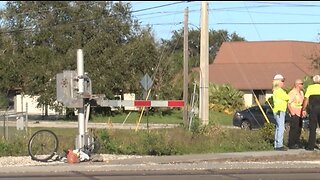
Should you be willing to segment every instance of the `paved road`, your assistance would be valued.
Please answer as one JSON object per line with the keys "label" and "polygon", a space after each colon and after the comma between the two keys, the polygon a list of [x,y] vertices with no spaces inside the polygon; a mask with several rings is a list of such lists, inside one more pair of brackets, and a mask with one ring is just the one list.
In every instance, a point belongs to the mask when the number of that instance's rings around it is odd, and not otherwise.
{"label": "paved road", "polygon": [[59,173],[60,172],[48,173],[26,173],[13,175],[0,175],[0,179],[21,180],[40,180],[44,179],[49,180],[57,180],[55,179],[64,180],[121,180],[164,180],[192,180],[201,178],[201,180],[210,180],[214,179],[225,180],[236,180],[234,179],[243,180],[279,180],[303,180],[318,180],[320,175],[319,170],[313,169],[317,172],[309,171],[305,172],[293,171],[280,172],[276,170],[259,171],[259,170],[250,171],[246,170],[239,172],[232,171],[220,173],[220,172],[200,170],[201,171],[133,171],[126,171],[117,172],[119,171],[95,172],[82,172],[78,171]]}

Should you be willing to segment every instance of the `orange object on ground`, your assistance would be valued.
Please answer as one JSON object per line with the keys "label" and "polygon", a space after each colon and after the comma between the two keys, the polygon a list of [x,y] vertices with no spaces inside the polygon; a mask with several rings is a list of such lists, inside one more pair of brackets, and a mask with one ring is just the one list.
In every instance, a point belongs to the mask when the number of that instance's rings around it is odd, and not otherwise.
{"label": "orange object on ground", "polygon": [[69,149],[67,153],[67,162],[71,164],[75,163],[79,163],[80,161],[77,155],[78,154],[73,153],[73,150],[71,149]]}

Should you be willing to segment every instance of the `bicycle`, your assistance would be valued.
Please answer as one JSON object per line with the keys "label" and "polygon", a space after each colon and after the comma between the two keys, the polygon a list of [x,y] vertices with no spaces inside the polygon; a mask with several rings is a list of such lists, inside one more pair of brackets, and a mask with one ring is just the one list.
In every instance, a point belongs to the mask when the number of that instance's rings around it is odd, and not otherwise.
{"label": "bicycle", "polygon": [[[31,157],[32,160],[34,160],[42,162],[47,162],[53,158],[57,153],[59,145],[59,141],[57,136],[53,131],[46,129],[36,131],[29,140],[28,145],[28,153]],[[94,138],[90,136],[88,144],[78,150],[82,150],[85,153],[89,155],[96,152],[99,148],[99,143],[94,140],[96,138]],[[63,156],[58,156],[53,160],[59,160],[63,158]],[[65,151],[65,155],[66,153],[68,151]]]}

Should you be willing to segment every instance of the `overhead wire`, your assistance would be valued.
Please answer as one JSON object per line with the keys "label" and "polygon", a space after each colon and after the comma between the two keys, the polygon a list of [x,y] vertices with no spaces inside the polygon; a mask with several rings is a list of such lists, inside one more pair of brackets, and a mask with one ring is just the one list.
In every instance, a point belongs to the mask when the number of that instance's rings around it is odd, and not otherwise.
{"label": "overhead wire", "polygon": [[137,10],[132,11],[132,13],[141,12],[141,11],[145,11],[149,10],[163,7],[170,6],[177,4],[179,4],[184,3],[189,1],[178,1],[180,2],[176,2],[162,5],[150,7]]}
{"label": "overhead wire", "polygon": [[[261,40],[261,37],[259,32],[255,25],[260,23],[254,23],[254,22],[249,10],[247,8],[248,13],[250,17],[251,23],[246,23],[252,25],[253,25],[257,34],[258,34],[259,39]],[[246,82],[249,87],[250,87],[248,79],[243,72],[243,71],[240,70],[241,75]],[[261,94],[264,95],[266,99],[266,101],[272,110],[272,107],[266,96],[265,92],[261,89],[259,90],[263,93]],[[262,113],[265,117],[268,123],[270,123],[265,114],[265,113],[262,109],[259,102],[257,102],[258,105]],[[251,91],[255,99],[257,100],[256,94],[255,93],[252,87],[251,86]],[[232,46],[231,45],[232,54],[236,60],[238,60],[237,57],[236,57]],[[238,68],[239,69],[240,69],[239,64],[239,60],[237,64],[236,62],[236,64]],[[255,119],[257,123],[259,122]],[[250,113],[252,114],[251,111]]]}
{"label": "overhead wire", "polygon": [[[258,99],[252,87],[251,91],[258,106],[265,119],[268,122],[266,123],[270,123],[270,122],[267,116],[266,116],[265,112],[262,108]],[[259,32],[256,26],[255,25],[254,23],[253,25],[257,33],[260,40],[261,40],[261,37]],[[249,14],[250,19],[253,23],[254,21],[250,13]],[[266,98],[266,95],[261,89],[262,95],[263,93]],[[271,109],[273,109],[271,105],[270,106],[270,102],[269,104]],[[246,4],[245,7],[247,7]],[[247,11],[249,11],[248,8]],[[267,101],[268,103],[268,100]]]}
{"label": "overhead wire", "polygon": [[[152,81],[154,81],[157,73],[158,73],[159,68],[161,63],[165,56],[165,49],[162,49],[164,50],[160,53],[160,57],[157,65],[156,66],[154,71],[151,77]],[[140,117],[139,117],[137,125],[135,130],[137,131],[141,120],[142,115],[145,109],[145,108],[144,106],[141,112]],[[173,54],[176,46],[177,46],[181,37],[180,36],[177,40],[176,44],[175,44],[174,48],[171,49],[171,54]],[[151,88],[150,88],[147,93],[146,100],[148,99],[151,91]],[[169,61],[167,61],[167,64],[169,64]]]}
{"label": "overhead wire", "polygon": [[[270,5],[265,5],[247,6],[243,7],[243,6],[236,7],[220,8],[214,8],[209,10],[223,11],[227,11],[226,10],[230,11],[234,11],[237,9],[241,9],[246,8],[247,12],[248,10],[248,8],[254,8],[269,7],[277,5],[283,5],[283,3],[267,3]],[[133,13],[147,11],[153,9],[169,6],[181,3],[190,2],[188,1],[181,1],[179,2],[173,3],[157,6],[141,9],[133,11],[131,12]],[[61,26],[65,25],[81,23],[85,22],[89,22],[98,19],[86,19],[88,20],[84,20],[72,22],[64,24],[58,24],[53,26]],[[178,25],[182,23],[180,22],[176,23],[156,23],[152,25],[156,25],[159,26],[170,25]],[[317,5],[312,5],[296,4],[294,6],[313,7]],[[27,28],[26,29],[22,29],[19,31],[27,30],[25,31],[30,31],[34,28]],[[253,25],[253,23],[233,23],[231,24],[248,24]],[[10,30],[6,32],[11,32],[18,31],[20,30]],[[314,23],[304,23],[307,24],[319,24],[316,22],[312,22]],[[68,8],[66,7],[62,7],[58,8],[55,8],[59,10],[59,9]],[[172,10],[173,14],[178,13],[178,11],[173,11]],[[265,24],[276,24],[274,23],[262,23]],[[42,11],[45,12],[50,10],[42,10],[40,12]],[[296,23],[286,23],[289,24],[298,24]],[[293,6],[294,5],[290,3],[290,4],[287,5]],[[219,24],[227,24],[225,23],[216,23]],[[145,14],[141,14],[144,15],[148,15],[146,12]],[[285,24],[283,23],[275,23],[278,24]],[[194,10],[195,13],[198,10]],[[31,12],[27,12],[25,13],[30,13]],[[154,13],[149,13],[152,14],[156,14]],[[255,24],[260,24],[258,23],[254,23]],[[43,28],[47,28],[45,27],[40,27]],[[0,32],[3,33],[7,33],[5,32]],[[80,5],[84,5],[86,4],[82,4]],[[24,13],[20,13],[23,14],[25,14]],[[293,15],[295,14],[290,14]]]}
{"label": "overhead wire", "polygon": [[[235,63],[238,69],[239,69],[240,75],[247,85],[250,89],[251,92],[254,97],[255,98],[256,98],[253,88],[250,83],[247,76],[246,75],[241,69],[239,65],[240,65],[238,58],[236,55],[234,50],[231,44],[228,44],[230,47],[232,54],[231,54],[238,63]],[[251,111],[249,111],[249,112],[252,116],[256,123],[259,124],[260,127],[261,125],[257,119],[255,117]],[[220,34],[222,38],[223,38],[225,42],[228,42],[227,37],[223,37],[225,36],[222,34]],[[263,114],[265,115],[263,110],[261,109],[260,109],[262,113]],[[266,119],[268,123],[270,122],[268,121],[270,120]],[[260,34],[258,32],[258,34],[260,38]],[[260,105],[259,108],[261,108]],[[253,21],[252,18],[251,20]]]}
{"label": "overhead wire", "polygon": [[[247,7],[239,6],[235,7],[217,8],[210,8],[209,11],[231,11],[236,12],[236,9],[241,9],[246,8],[246,12],[258,13],[265,14],[269,14],[292,15],[315,16],[320,16],[320,15],[311,14],[291,13],[283,13],[261,12],[256,12],[248,11],[248,7],[249,8],[274,7],[275,6],[283,5],[283,3],[269,3],[269,5],[265,5],[245,6]],[[146,16],[151,15],[155,15],[157,16],[152,16],[141,18],[139,19],[152,19],[165,16],[176,15],[183,12],[181,11],[172,11],[156,12],[134,15],[134,12],[140,12],[147,11],[151,9],[159,8],[173,5],[181,3],[187,3],[195,1],[179,1],[181,2],[172,3],[159,6],[155,6],[138,10],[139,11],[132,11],[132,15],[136,17]],[[315,24],[320,24],[320,22],[276,22],[278,23],[272,22],[257,22],[254,24],[261,25],[287,25],[306,24],[304,25],[310,24],[314,25]],[[35,11],[31,11],[18,13],[14,14],[17,16],[21,15],[25,15],[29,13],[41,12],[45,12],[64,9],[69,7],[58,7],[60,8],[42,9]],[[61,23],[53,26],[62,26],[66,25],[73,24],[88,22],[96,20],[99,20],[99,18],[95,19],[88,19],[75,21],[62,24]],[[252,25],[252,22],[216,22],[213,24],[222,25],[232,24],[241,25]],[[177,25],[182,22],[168,22],[164,23],[142,24],[141,22],[141,26],[153,25],[160,26],[173,25]],[[26,27],[17,29],[13,30],[5,31],[0,32],[1,33],[5,33],[17,31],[32,31],[32,28]],[[311,7],[317,6],[315,5],[311,6],[302,4],[298,4],[294,6]],[[189,13],[197,12],[201,10],[189,10]],[[80,6],[84,6],[88,4],[80,4]],[[199,5],[193,5],[194,8]],[[49,28],[47,27],[39,27],[42,28]],[[114,16],[110,16],[111,19]]]}

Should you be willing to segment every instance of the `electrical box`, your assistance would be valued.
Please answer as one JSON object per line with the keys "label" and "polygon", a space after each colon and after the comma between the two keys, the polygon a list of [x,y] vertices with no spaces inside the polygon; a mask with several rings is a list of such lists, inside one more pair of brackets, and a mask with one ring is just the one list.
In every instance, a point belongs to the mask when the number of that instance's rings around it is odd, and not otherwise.
{"label": "electrical box", "polygon": [[[69,108],[79,108],[83,107],[83,95],[78,92],[79,88],[78,86],[78,82],[77,71],[66,70],[62,72],[64,73],[60,73],[56,75],[56,87],[57,93],[56,91],[57,97],[57,101],[58,101],[64,104],[64,106],[68,107]],[[87,92],[83,93],[87,95],[91,93],[91,84],[90,79],[86,81],[85,82],[85,88],[84,88]]]}

